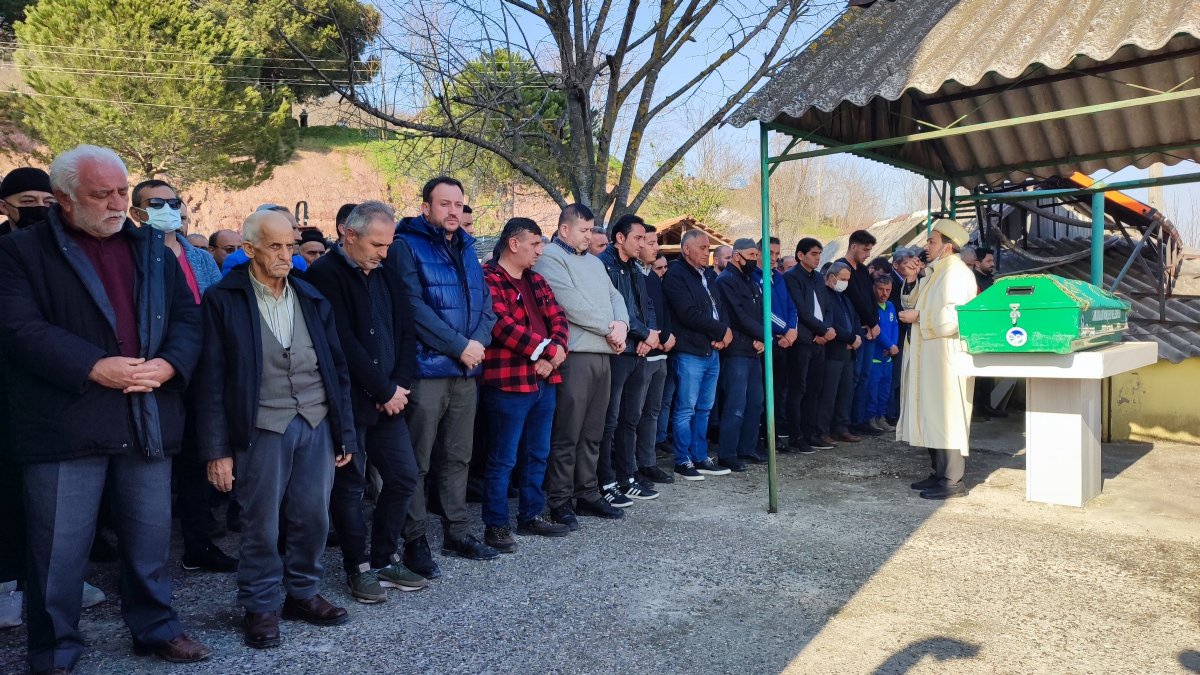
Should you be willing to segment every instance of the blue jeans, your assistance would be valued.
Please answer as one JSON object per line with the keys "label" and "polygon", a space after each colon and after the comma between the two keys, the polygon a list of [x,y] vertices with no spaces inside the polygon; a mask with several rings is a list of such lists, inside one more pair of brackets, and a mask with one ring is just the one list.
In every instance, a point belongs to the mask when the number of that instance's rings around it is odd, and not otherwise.
{"label": "blue jeans", "polygon": [[867,409],[870,398],[871,357],[874,353],[874,343],[866,339],[865,334],[860,331],[862,338],[862,345],[856,352],[854,361],[853,392],[852,407],[849,421],[852,426],[865,424],[867,417]]}
{"label": "blue jeans", "polygon": [[556,404],[556,385],[541,383],[539,392],[521,393],[506,392],[486,385],[483,390],[483,402],[488,418],[491,440],[484,476],[485,486],[485,498],[482,505],[482,520],[486,527],[509,527],[508,486],[516,463],[518,448],[524,439],[524,461],[515,478],[519,493],[518,523],[527,521],[543,513],[547,505],[543,485],[550,448],[550,438]]}
{"label": "blue jeans", "polygon": [[720,460],[734,460],[739,456],[755,455],[765,397],[762,363],[758,357],[733,356],[725,358],[721,366],[721,378],[723,390],[723,405],[720,416],[718,445]]}
{"label": "blue jeans", "polygon": [[662,399],[658,420],[655,444],[667,442],[669,435],[669,426],[673,418],[672,412],[676,386],[675,377],[675,364],[677,360],[674,355],[667,359],[666,364],[667,373],[663,388]]}
{"label": "blue jeans", "polygon": [[673,425],[675,457],[676,464],[684,464],[688,462],[702,462],[708,458],[706,433],[711,411],[715,401],[720,365],[718,352],[714,351],[707,357],[681,353],[675,356],[675,376],[676,386]]}
{"label": "blue jeans", "polygon": [[74,669],[86,646],[79,628],[82,586],[104,492],[110,494],[121,559],[121,614],[135,644],[154,646],[166,643],[184,632],[172,603],[172,573],[168,566],[171,530],[171,459],[148,461],[142,456],[125,456],[99,456],[25,465],[24,470],[24,500],[27,517],[29,573],[26,586],[29,668],[35,672],[58,667]]}

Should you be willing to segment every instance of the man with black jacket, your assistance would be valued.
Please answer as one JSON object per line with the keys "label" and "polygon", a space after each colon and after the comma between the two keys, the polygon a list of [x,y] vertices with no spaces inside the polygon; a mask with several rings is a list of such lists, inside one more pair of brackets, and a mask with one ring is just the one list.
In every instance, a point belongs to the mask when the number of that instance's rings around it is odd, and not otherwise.
{"label": "man with black jacket", "polygon": [[675,345],[675,338],[672,334],[661,277],[652,267],[660,260],[659,247],[655,226],[645,224],[646,236],[639,259],[648,297],[658,323],[660,348],[651,350],[647,353],[645,366],[647,386],[645,403],[637,429],[637,464],[641,482],[668,484],[675,482],[673,476],[657,466],[656,445],[669,373],[669,355]]}
{"label": "man with black jacket", "polygon": [[822,276],[818,271],[823,247],[815,238],[803,238],[797,244],[794,255],[799,263],[784,275],[789,295],[797,310],[797,339],[790,351],[788,365],[787,418],[790,424],[789,446],[804,454],[811,454],[817,449],[832,449],[832,445],[822,442],[817,420],[817,412],[825,370],[825,345],[836,337],[836,331],[829,322],[828,293]]}
{"label": "man with black jacket", "polygon": [[681,258],[671,263],[664,278],[664,288],[670,320],[677,339],[675,360],[676,397],[672,422],[674,432],[675,472],[688,481],[703,480],[705,475],[727,475],[731,470],[720,466],[709,456],[706,435],[710,413],[714,404],[720,368],[719,351],[727,347],[733,340],[732,332],[715,296],[716,275],[707,266],[710,254],[708,237],[702,230],[688,230],[681,238]]}
{"label": "man with black jacket", "polygon": [[603,498],[614,507],[623,508],[633,505],[633,500],[649,500],[659,497],[651,485],[639,482],[635,475],[638,468],[636,452],[638,424],[642,415],[648,384],[645,378],[645,355],[660,345],[655,314],[646,291],[644,278],[637,266],[645,238],[644,220],[635,215],[626,213],[610,229],[610,244],[599,256],[611,281],[624,300],[629,316],[629,332],[624,350],[611,359],[610,395],[597,468],[597,474]]}
{"label": "man with black jacket", "polygon": [[[204,344],[196,394],[199,427],[207,430],[200,438],[200,458],[207,461],[209,481],[221,492],[230,492],[236,479],[242,529],[238,573],[238,601],[245,611],[243,625],[245,645],[258,649],[280,645],[279,617],[281,585],[286,594],[281,617],[321,626],[345,623],[347,611],[328,602],[319,593],[323,575],[321,560],[328,532],[330,495],[335,468],[349,464],[357,447],[346,364],[329,301],[305,281],[289,277],[292,267],[290,248],[295,238],[288,217],[273,211],[255,211],[243,223],[244,244],[249,263],[235,268],[203,297]],[[280,555],[280,520],[288,525]]]}
{"label": "man with black jacket", "polygon": [[765,347],[762,291],[753,275],[761,258],[761,252],[752,239],[740,238],[733,244],[733,256],[716,281],[725,312],[731,325],[733,340],[721,353],[720,381],[723,399],[719,425],[719,465],[736,472],[746,471],[746,465],[739,457],[755,455],[765,395],[761,357]]}
{"label": "man with black jacket", "polygon": [[194,662],[210,657],[212,650],[187,636],[172,605],[171,575],[167,569],[171,530],[171,457],[180,451],[184,418],[183,393],[196,366],[201,342],[199,312],[179,266],[157,230],[135,227],[127,217],[129,184],[125,165],[112,150],[84,145],[63,153],[51,164],[50,181],[56,200],[46,219],[0,239],[0,344],[7,359],[9,424],[8,456],[23,468],[27,534],[27,579],[28,666],[33,673],[71,671],[85,650],[79,626],[84,575],[104,492],[112,495],[113,519],[121,549],[122,615],[138,652],[152,652],[171,662]]}
{"label": "man with black jacket", "polygon": [[844,263],[835,261],[824,273],[825,291],[828,295],[827,318],[835,332],[834,338],[825,344],[825,370],[818,408],[818,425],[821,433],[820,442],[827,447],[835,441],[853,443],[862,440],[849,432],[847,413],[853,392],[853,371],[856,353],[864,343],[863,337],[856,330],[857,313],[846,294],[851,278],[851,268]]}
{"label": "man with black jacket", "polygon": [[[367,604],[386,600],[385,586],[407,592],[421,590],[429,585],[426,579],[406,568],[397,550],[416,483],[417,470],[405,414],[416,370],[416,351],[411,309],[401,281],[394,271],[382,264],[393,240],[395,216],[389,205],[369,200],[355,207],[344,222],[342,245],[313,263],[304,277],[331,302],[339,336],[349,368],[351,397],[358,446],[351,462],[335,471],[331,500],[331,517],[339,538],[350,595]],[[383,485],[376,501],[370,537],[370,558],[367,553],[368,533],[362,507],[367,459],[378,469]]]}
{"label": "man with black jacket", "polygon": [[[852,271],[846,295],[854,310],[854,331],[866,341],[873,341],[878,335],[878,308],[874,301],[873,278],[867,264],[876,241],[875,237],[865,230],[856,230],[850,235],[847,255],[839,260]],[[850,422],[850,430],[860,434],[877,435],[881,432],[867,424],[866,404],[870,392],[869,382],[872,350],[860,349],[855,352],[853,392],[845,412]]]}

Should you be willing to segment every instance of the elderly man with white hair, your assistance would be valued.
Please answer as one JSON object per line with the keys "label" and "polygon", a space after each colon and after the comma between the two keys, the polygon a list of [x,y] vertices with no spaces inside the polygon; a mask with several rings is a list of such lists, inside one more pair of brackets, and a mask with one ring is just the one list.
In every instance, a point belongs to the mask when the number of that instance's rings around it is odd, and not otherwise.
{"label": "elderly man with white hair", "polygon": [[[219,491],[230,492],[236,479],[242,531],[237,600],[244,609],[244,642],[252,648],[279,646],[280,587],[286,592],[281,617],[323,626],[345,623],[347,612],[319,595],[323,574],[321,559],[328,531],[328,509],[335,468],[350,463],[356,444],[346,361],[337,335],[331,303],[309,284],[290,277],[293,234],[290,219],[275,211],[255,211],[242,225],[249,264],[237,267],[203,296],[204,345],[196,395],[199,427],[207,431],[200,439],[200,458],[208,463],[208,479]],[[280,554],[280,522],[287,523]]]}
{"label": "elderly man with white hair", "polygon": [[182,394],[196,365],[201,341],[199,310],[161,231],[136,227],[126,218],[130,188],[125,164],[111,149],[81,145],[57,157],[50,167],[50,182],[56,201],[46,220],[0,239],[0,345],[8,358],[9,385],[21,395],[10,397],[10,457],[23,466],[30,572],[27,586],[28,662],[32,672],[71,672],[85,651],[80,629],[81,589],[103,494],[111,495],[122,563],[122,614],[138,652],[153,652],[170,662],[194,662],[210,657],[212,650],[187,636],[172,605],[169,571],[171,456],[180,450],[184,418]]}

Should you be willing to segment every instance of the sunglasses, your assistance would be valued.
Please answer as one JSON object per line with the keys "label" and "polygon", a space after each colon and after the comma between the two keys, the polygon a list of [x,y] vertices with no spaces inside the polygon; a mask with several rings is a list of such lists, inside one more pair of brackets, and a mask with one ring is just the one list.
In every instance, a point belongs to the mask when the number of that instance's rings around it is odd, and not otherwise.
{"label": "sunglasses", "polygon": [[183,203],[182,199],[178,198],[168,199],[154,197],[146,199],[144,209],[149,208],[153,208],[157,209],[167,205],[174,210],[180,210]]}

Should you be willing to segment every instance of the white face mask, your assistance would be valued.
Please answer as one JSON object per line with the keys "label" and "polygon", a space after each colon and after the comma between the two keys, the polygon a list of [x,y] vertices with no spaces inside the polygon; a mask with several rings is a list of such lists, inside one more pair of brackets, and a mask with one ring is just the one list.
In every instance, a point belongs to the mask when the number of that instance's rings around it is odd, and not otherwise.
{"label": "white face mask", "polygon": [[845,291],[848,287],[848,280],[837,280],[833,288],[836,292],[841,293]]}
{"label": "white face mask", "polygon": [[171,208],[167,205],[157,208],[146,208],[147,218],[146,223],[155,229],[164,232],[173,232],[180,229],[182,225],[181,220],[180,210]]}

